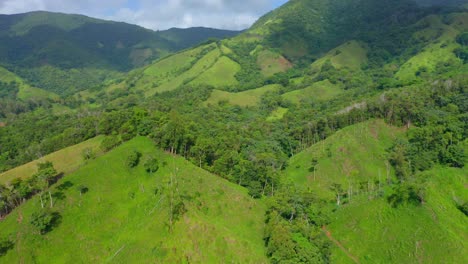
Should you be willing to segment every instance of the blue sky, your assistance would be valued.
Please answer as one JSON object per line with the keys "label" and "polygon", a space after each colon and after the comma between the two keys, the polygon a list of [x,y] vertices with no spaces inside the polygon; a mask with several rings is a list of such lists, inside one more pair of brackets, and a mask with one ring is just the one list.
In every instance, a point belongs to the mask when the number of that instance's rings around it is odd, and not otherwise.
{"label": "blue sky", "polygon": [[156,30],[161,30],[173,27],[188,27],[201,26],[228,29],[244,29],[248,27],[257,20],[260,16],[273,9],[287,2],[287,0],[0,0],[0,14],[10,14],[41,10],[58,12],[84,14],[89,16],[137,24],[142,26]]}

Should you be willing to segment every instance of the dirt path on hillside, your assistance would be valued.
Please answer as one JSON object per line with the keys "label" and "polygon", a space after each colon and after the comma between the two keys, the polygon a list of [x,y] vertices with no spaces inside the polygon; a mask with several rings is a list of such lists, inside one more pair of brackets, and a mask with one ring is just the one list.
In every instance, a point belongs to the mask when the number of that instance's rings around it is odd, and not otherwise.
{"label": "dirt path on hillside", "polygon": [[360,263],[357,257],[351,254],[339,241],[334,238],[329,230],[327,230],[326,226],[323,226],[322,229],[330,241],[331,241],[341,249],[353,262],[358,264]]}

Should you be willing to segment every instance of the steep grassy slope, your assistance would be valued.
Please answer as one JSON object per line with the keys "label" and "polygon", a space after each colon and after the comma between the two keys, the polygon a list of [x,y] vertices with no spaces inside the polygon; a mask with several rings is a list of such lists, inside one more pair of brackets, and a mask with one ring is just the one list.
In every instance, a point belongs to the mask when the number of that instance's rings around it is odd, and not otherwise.
{"label": "steep grassy slope", "polygon": [[423,204],[419,206],[408,204],[392,207],[387,198],[392,189],[386,183],[394,178],[393,171],[387,162],[387,150],[395,138],[403,136],[402,130],[386,125],[380,119],[347,127],[324,141],[291,158],[290,163],[284,174],[286,179],[324,199],[336,204],[336,183],[346,194],[346,198],[341,197],[341,203],[330,215],[330,224],[323,229],[333,246],[331,258],[332,263],[412,263],[466,263],[467,247],[467,230],[468,218],[456,207],[468,199],[465,187],[468,169],[436,168],[416,176],[426,179]]}
{"label": "steep grassy slope", "polygon": [[[429,179],[427,188],[425,192],[425,203],[420,206],[407,205],[394,208],[383,198],[378,198],[370,200],[366,197],[359,197],[348,205],[342,207],[334,214],[332,222],[328,228],[334,238],[340,241],[349,253],[357,257],[361,263],[466,263],[468,259],[467,231],[468,219],[457,207],[457,202],[468,199],[466,188],[466,181],[467,169],[457,169],[437,168],[423,174]],[[336,263],[352,263],[339,247],[333,247],[332,261]]]}
{"label": "steep grassy slope", "polygon": [[266,85],[266,86],[259,88],[242,92],[234,93],[217,90],[213,90],[213,91],[210,97],[205,103],[206,106],[210,104],[214,105],[220,103],[218,102],[226,101],[231,104],[245,107],[248,106],[254,106],[259,103],[261,98],[265,93],[273,91],[277,91],[282,86],[278,85]]}
{"label": "steep grassy slope", "polygon": [[[357,191],[361,182],[374,181],[379,179],[383,181],[388,178],[393,178],[393,172],[387,171],[386,158],[386,151],[391,145],[394,139],[402,133],[401,130],[387,125],[381,120],[373,120],[348,127],[338,132],[334,135],[304,151],[292,157],[287,168],[284,173],[287,179],[291,180],[299,186],[308,188],[327,199],[334,199],[334,193],[330,188],[333,183],[340,183],[345,189],[350,186]],[[310,169],[313,165],[314,158],[317,161],[315,167],[315,172]]]}
{"label": "steep grassy slope", "polygon": [[41,162],[48,161],[52,162],[58,172],[68,174],[74,171],[84,164],[83,156],[82,154],[85,149],[91,149],[93,152],[98,154],[100,152],[99,148],[104,136],[100,136],[81,143],[58,151],[45,156],[40,159],[15,168],[0,174],[0,184],[8,184],[12,180],[18,178],[23,178],[23,179],[31,177],[37,170],[37,164]]}
{"label": "steep grassy slope", "polygon": [[232,87],[238,84],[238,82],[235,76],[237,72],[239,72],[240,68],[241,68],[239,64],[224,56],[221,56],[213,66],[204,72],[195,79],[191,84],[198,85],[202,84],[211,86],[216,87]]}
{"label": "steep grassy slope", "polygon": [[417,23],[416,27],[423,28],[414,34],[415,38],[428,44],[425,47],[422,51],[411,58],[401,66],[400,70],[396,74],[396,78],[404,81],[409,82],[421,75],[434,72],[444,63],[449,64],[453,61],[458,61],[458,59],[453,51],[460,46],[455,40],[460,33],[468,31],[468,13],[462,13],[458,14],[453,14],[443,22],[443,17],[433,15],[425,18]]}
{"label": "steep grassy slope", "polygon": [[332,99],[344,91],[337,85],[332,84],[327,80],[324,81],[316,82],[310,86],[303,89],[293,91],[283,94],[282,97],[286,100],[288,100],[294,103],[299,104],[304,101],[326,101]]}
{"label": "steep grassy slope", "polygon": [[367,55],[367,51],[365,45],[356,41],[350,41],[346,43],[339,46],[335,48],[330,51],[325,55],[311,65],[312,69],[318,72],[322,66],[325,62],[329,60],[335,68],[339,69],[342,68],[346,68],[354,70],[359,70],[368,60]]}
{"label": "steep grassy slope", "polygon": [[[40,236],[30,223],[32,213],[41,211],[37,197],[18,208],[0,224],[0,237],[8,236],[16,244],[0,261],[8,263],[23,262],[47,263],[54,262],[99,262],[128,263],[132,262],[175,263],[187,262],[196,263],[265,263],[262,235],[264,207],[259,201],[252,200],[244,189],[206,172],[196,167],[179,157],[174,157],[155,149],[148,138],[136,138],[86,165],[79,170],[59,181],[52,191],[55,202],[53,210],[61,214],[60,222],[54,229],[45,235]],[[148,174],[141,165],[131,170],[126,165],[126,157],[134,150],[142,153],[141,164],[150,157],[158,158],[160,167],[156,173]],[[186,210],[175,223],[171,233],[168,227],[171,198],[176,196],[181,199]],[[78,186],[86,186],[90,190],[80,196]]]}

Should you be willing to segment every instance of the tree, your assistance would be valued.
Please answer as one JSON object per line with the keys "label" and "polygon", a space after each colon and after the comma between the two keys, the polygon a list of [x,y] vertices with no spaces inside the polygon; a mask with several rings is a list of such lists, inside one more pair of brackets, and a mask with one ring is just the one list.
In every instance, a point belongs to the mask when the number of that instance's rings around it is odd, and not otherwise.
{"label": "tree", "polygon": [[142,154],[141,153],[137,151],[134,151],[127,157],[126,162],[127,167],[132,168],[136,167],[138,165]]}
{"label": "tree", "polygon": [[104,138],[104,139],[101,143],[101,144],[100,148],[105,152],[107,152],[111,150],[120,144],[120,140],[117,135],[112,135]]}
{"label": "tree", "polygon": [[[53,179],[57,174],[57,172],[54,167],[52,162],[46,161],[47,162],[39,163],[38,165],[38,169],[37,173],[33,175],[33,179],[35,180],[37,188],[38,188],[40,192],[39,197],[40,195],[41,207],[44,208],[43,194],[49,187]],[[48,191],[50,202],[50,207],[53,207],[53,199],[50,190]]]}
{"label": "tree", "polygon": [[41,235],[45,234],[50,231],[51,231],[54,226],[57,225],[60,218],[60,216],[57,212],[53,212],[49,211],[44,211],[36,212],[32,215],[31,220],[31,224],[38,230]]}
{"label": "tree", "polygon": [[339,207],[340,204],[341,206],[342,198],[344,191],[342,188],[341,184],[333,183],[330,189],[335,192],[336,198],[336,203]]}
{"label": "tree", "polygon": [[145,167],[146,172],[151,174],[157,172],[159,168],[159,163],[157,159],[153,157],[147,159],[144,164],[144,169]]}

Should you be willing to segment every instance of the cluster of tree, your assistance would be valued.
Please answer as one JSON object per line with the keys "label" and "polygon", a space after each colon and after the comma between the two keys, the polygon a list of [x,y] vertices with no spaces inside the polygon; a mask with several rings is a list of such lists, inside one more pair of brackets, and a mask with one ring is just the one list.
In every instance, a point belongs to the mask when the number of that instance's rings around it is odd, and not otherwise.
{"label": "cluster of tree", "polygon": [[257,88],[262,86],[264,82],[264,78],[261,72],[260,68],[257,63],[257,54],[252,55],[251,53],[255,48],[257,44],[256,43],[242,42],[235,42],[233,43],[229,43],[229,48],[234,52],[225,55],[236,62],[241,66],[241,70],[235,75],[236,79],[239,81],[239,85],[232,89],[233,92],[238,92],[247,90]]}
{"label": "cluster of tree", "polygon": [[8,187],[6,186],[0,185],[0,218],[10,213],[15,208],[19,206],[34,195],[38,194],[41,202],[41,208],[45,208],[48,201],[51,209],[54,206],[53,201],[53,197],[49,189],[50,185],[56,182],[58,175],[51,162],[38,163],[38,171],[31,177],[24,180],[20,178],[13,180]]}
{"label": "cluster of tree", "polygon": [[465,64],[468,63],[468,33],[462,33],[464,34],[460,34],[457,38],[457,42],[462,46],[458,48],[454,50],[454,51],[458,58],[460,58]]}
{"label": "cluster of tree", "polygon": [[292,185],[286,184],[279,189],[275,196],[269,199],[264,239],[267,249],[267,253],[272,263],[330,263],[330,243],[325,236],[323,228],[329,223],[332,207],[326,202],[316,198],[309,192],[301,192]]}

